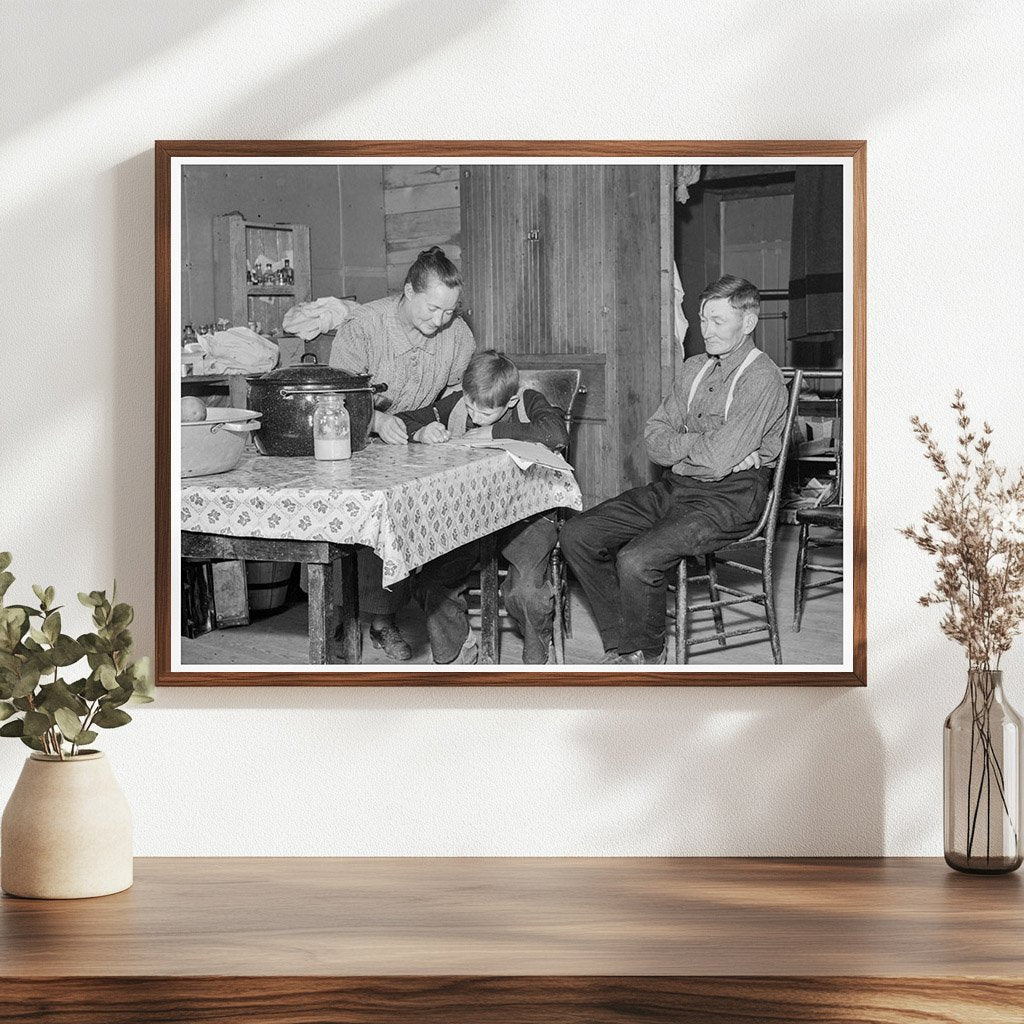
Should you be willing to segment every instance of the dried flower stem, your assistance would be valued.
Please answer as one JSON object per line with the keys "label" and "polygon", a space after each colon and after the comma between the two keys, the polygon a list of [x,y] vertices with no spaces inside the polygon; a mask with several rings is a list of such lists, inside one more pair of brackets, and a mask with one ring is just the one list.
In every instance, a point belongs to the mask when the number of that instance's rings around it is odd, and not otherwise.
{"label": "dried flower stem", "polygon": [[[968,829],[966,847],[968,857],[975,849],[980,824],[985,830],[985,858],[991,854],[993,785],[998,794],[1003,814],[1017,839],[1016,808],[1008,807],[1001,758],[992,734],[991,717],[995,688],[991,673],[999,669],[1001,656],[1010,649],[1024,622],[1024,469],[1009,483],[1006,468],[996,464],[990,455],[992,427],[984,422],[980,435],[973,430],[961,390],[957,390],[952,405],[958,429],[957,445],[951,458],[940,449],[928,424],[915,416],[910,419],[915,435],[941,479],[932,507],[923,514],[921,527],[907,526],[900,532],[936,559],[938,574],[931,590],[918,599],[922,606],[942,605],[945,609],[939,625],[945,635],[964,647],[970,672],[969,693],[973,721],[970,765],[967,780]],[[979,819],[982,802],[987,806],[985,819]]]}

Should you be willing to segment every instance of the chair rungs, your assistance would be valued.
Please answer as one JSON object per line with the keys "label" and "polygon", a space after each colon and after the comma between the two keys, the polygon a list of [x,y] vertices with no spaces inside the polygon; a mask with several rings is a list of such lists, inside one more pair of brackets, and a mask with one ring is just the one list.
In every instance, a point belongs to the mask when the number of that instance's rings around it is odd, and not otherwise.
{"label": "chair rungs", "polygon": [[763,632],[770,632],[770,628],[766,625],[762,625],[741,630],[735,630],[727,631],[721,634],[711,634],[707,636],[698,638],[687,638],[684,645],[688,648],[697,644],[716,642],[721,638],[727,638]]}
{"label": "chair rungs", "polygon": [[723,559],[719,561],[719,565],[723,565],[744,571],[752,575],[763,576],[763,569],[743,563]]}
{"label": "chair rungs", "polygon": [[838,576],[833,579],[820,581],[813,583],[805,583],[803,587],[804,592],[814,589],[820,588],[837,586],[843,582],[843,576]]}

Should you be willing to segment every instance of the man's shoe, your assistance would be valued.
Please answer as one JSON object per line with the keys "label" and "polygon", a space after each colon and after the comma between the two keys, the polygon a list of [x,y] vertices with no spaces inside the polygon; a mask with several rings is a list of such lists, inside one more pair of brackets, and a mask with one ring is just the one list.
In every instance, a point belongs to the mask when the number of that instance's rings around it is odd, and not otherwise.
{"label": "man's shoe", "polygon": [[659,654],[652,657],[645,656],[642,651],[637,651],[626,654],[620,655],[614,660],[613,664],[628,665],[659,665],[667,663],[667,648],[663,647]]}
{"label": "man's shoe", "polygon": [[372,646],[378,649],[382,649],[389,659],[397,661],[407,661],[411,659],[412,654],[410,646],[405,640],[396,626],[391,623],[386,623],[380,627],[370,627],[369,636]]}

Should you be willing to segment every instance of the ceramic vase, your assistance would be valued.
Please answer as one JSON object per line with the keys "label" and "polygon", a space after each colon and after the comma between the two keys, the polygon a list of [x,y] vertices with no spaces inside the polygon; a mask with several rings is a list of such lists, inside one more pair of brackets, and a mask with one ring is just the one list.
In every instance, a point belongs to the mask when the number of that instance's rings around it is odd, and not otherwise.
{"label": "ceramic vase", "polygon": [[131,887],[133,879],[132,825],[130,809],[103,752],[89,751],[61,760],[55,756],[35,752],[27,759],[2,817],[0,828],[0,888],[10,895],[46,899],[68,899],[108,895]]}

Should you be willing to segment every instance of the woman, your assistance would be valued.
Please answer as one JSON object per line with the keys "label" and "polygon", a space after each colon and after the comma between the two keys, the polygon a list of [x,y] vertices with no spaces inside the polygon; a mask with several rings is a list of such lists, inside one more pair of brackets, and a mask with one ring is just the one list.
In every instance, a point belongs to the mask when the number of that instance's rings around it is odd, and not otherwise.
{"label": "woman", "polygon": [[[407,444],[406,426],[395,414],[420,409],[459,383],[475,347],[474,335],[458,314],[462,288],[461,273],[439,246],[421,252],[408,271],[402,293],[360,305],[338,328],[331,352],[330,365],[354,374],[369,375],[374,382],[387,382],[388,390],[374,397],[375,409],[370,429],[388,444]],[[401,583],[386,591],[382,587],[382,561],[370,551],[359,549],[360,608],[371,615],[370,641],[394,660],[409,660],[412,651],[395,624],[395,614],[407,602],[407,588]]]}

